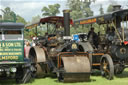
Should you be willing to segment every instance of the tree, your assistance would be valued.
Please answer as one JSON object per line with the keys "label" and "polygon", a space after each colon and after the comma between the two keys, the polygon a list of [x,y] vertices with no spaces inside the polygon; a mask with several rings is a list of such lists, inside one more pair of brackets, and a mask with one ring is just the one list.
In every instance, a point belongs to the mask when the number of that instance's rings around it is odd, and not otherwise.
{"label": "tree", "polygon": [[113,6],[110,4],[107,9],[107,12],[112,12],[113,10]]}
{"label": "tree", "polygon": [[[36,28],[34,27],[30,29],[28,30],[30,31],[26,30],[28,31],[25,30],[24,32],[25,38],[31,40],[32,37],[35,36],[36,36]],[[30,21],[26,24],[30,25],[34,24],[38,22],[39,22],[39,21],[41,17],[38,15],[34,16],[33,16],[31,21]],[[38,26],[40,27],[37,26],[37,32],[38,32],[37,36],[44,34],[42,33],[43,31],[42,32],[42,27]]]}
{"label": "tree", "polygon": [[13,11],[12,11],[10,7],[6,7],[5,9],[1,9],[3,13],[3,20],[6,21],[10,21],[17,22],[21,23],[26,24],[26,22],[24,18],[19,15],[15,15],[17,14]]}
{"label": "tree", "polygon": [[[90,6],[92,2],[92,0],[67,0],[67,5],[71,11],[70,16],[71,14],[71,17],[73,20],[87,17],[92,16],[93,16],[93,12],[90,7]],[[87,24],[86,26],[84,25],[80,26],[76,26],[75,28],[73,27],[71,27],[71,34],[73,34],[81,32],[87,33],[88,31],[89,26]],[[78,29],[75,29],[76,28]]]}
{"label": "tree", "polygon": [[[28,24],[31,24],[29,25],[34,24],[38,22],[39,22],[39,21],[41,17],[38,15],[37,16],[33,16],[32,19]],[[34,28],[29,29],[32,30],[27,34],[30,36],[35,36],[36,32],[35,28],[36,29],[37,28],[32,27]],[[39,27],[38,27],[38,31],[39,33],[41,28]]]}
{"label": "tree", "polygon": [[70,14],[72,19],[76,19],[81,18],[84,16],[82,10],[81,11],[81,6],[82,4],[80,0],[68,0],[68,3],[67,4],[70,9],[72,12]]}
{"label": "tree", "polygon": [[31,22],[32,23],[37,22],[41,19],[40,15],[36,15],[38,16],[33,16]]}
{"label": "tree", "polygon": [[10,7],[6,7],[3,11],[2,9],[3,15],[3,19],[6,21],[12,21],[16,22],[16,14],[12,11],[11,11]]}
{"label": "tree", "polygon": [[100,10],[99,8],[100,14],[104,14],[104,10],[101,4],[100,6]]}
{"label": "tree", "polygon": [[19,23],[27,24],[27,23],[24,18],[19,15],[17,15],[16,18],[16,22]]}
{"label": "tree", "polygon": [[67,3],[67,4],[70,9],[71,11],[72,9],[71,15],[72,19],[77,19],[85,17],[93,16],[93,12],[90,7],[91,3],[91,1],[89,0],[90,1],[86,0],[68,0]]}
{"label": "tree", "polygon": [[41,11],[43,12],[42,15],[43,16],[55,16],[59,13],[61,12],[59,11],[60,5],[59,4],[55,4],[53,5],[48,5],[48,7],[44,6],[46,7],[43,7]]}

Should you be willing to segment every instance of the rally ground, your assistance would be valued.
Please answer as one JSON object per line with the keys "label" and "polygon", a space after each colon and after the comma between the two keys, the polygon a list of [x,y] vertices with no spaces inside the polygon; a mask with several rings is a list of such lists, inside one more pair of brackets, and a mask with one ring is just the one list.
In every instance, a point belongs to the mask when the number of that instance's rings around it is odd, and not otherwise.
{"label": "rally ground", "polygon": [[29,83],[25,84],[16,84],[15,81],[11,80],[0,80],[0,85],[128,85],[128,69],[124,69],[126,70],[121,74],[120,73],[117,77],[116,75],[113,80],[106,80],[105,78],[101,77],[99,73],[92,76],[91,77],[91,81],[90,82],[86,82],[74,83],[68,83],[58,82],[57,78],[48,77],[42,78],[37,78],[33,80]]}

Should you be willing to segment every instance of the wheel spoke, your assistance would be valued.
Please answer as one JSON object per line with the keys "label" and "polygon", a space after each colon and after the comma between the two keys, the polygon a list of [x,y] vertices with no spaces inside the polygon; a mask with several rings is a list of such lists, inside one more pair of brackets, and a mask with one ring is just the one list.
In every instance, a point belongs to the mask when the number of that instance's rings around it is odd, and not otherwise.
{"label": "wheel spoke", "polygon": [[113,77],[114,70],[113,65],[113,63],[111,57],[109,55],[105,54],[102,59],[101,62],[101,68],[102,76],[106,77],[108,79],[112,79]]}
{"label": "wheel spoke", "polygon": [[107,69],[105,69],[105,72],[109,73],[111,72]]}
{"label": "wheel spoke", "polygon": [[104,58],[103,63],[103,69],[106,70],[108,65],[108,64]]}

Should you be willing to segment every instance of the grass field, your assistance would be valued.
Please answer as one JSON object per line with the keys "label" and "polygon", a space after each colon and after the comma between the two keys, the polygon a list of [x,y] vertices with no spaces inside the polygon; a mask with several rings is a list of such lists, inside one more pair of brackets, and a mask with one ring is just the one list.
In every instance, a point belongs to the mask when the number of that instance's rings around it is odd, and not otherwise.
{"label": "grass field", "polygon": [[[117,76],[115,76],[113,80],[107,80],[99,75],[99,74],[91,76],[91,81],[89,82],[73,83],[65,83],[59,82],[58,83],[57,78],[45,77],[47,78],[34,79],[36,80],[31,81],[31,83],[25,84],[19,84],[22,85],[128,85],[128,69],[124,69],[126,70],[121,74]],[[16,82],[12,80],[11,80],[0,80],[0,85],[19,85],[14,83]]]}

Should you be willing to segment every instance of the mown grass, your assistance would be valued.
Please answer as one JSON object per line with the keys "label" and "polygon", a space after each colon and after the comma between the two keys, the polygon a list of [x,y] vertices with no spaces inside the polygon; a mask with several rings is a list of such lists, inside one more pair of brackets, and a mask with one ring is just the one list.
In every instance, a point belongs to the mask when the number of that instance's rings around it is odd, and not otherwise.
{"label": "mown grass", "polygon": [[[66,83],[58,82],[57,78],[53,78],[49,77],[37,79],[32,80],[30,83],[26,84],[19,84],[22,85],[128,85],[128,69],[124,69],[126,70],[121,74],[117,76],[115,76],[113,80],[107,80],[99,75],[100,74],[91,76],[91,81],[90,82],[86,82],[74,83]],[[0,80],[0,85],[19,85],[15,83],[16,82],[12,80]]]}

